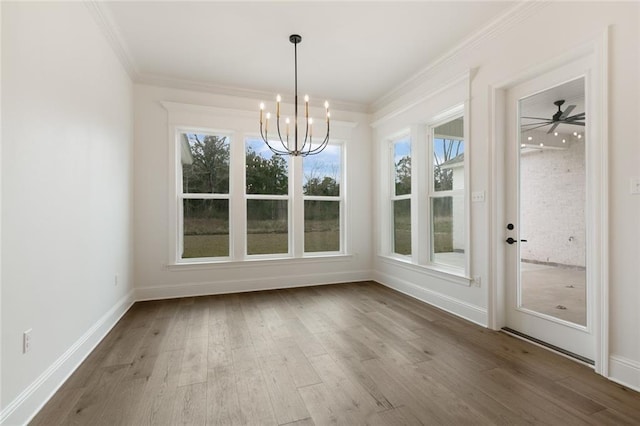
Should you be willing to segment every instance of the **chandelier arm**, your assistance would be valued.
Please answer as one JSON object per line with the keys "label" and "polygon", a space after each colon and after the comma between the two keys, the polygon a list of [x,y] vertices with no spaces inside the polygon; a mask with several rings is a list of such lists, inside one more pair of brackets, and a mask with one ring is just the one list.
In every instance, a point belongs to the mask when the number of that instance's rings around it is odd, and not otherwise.
{"label": "chandelier arm", "polygon": [[282,144],[285,149],[286,150],[280,150],[278,149],[273,147],[268,140],[268,133],[263,133],[263,127],[261,122],[260,129],[260,134],[262,139],[270,150],[275,154],[278,155],[288,155],[289,153],[284,144]]}
{"label": "chandelier arm", "polygon": [[306,155],[312,155],[321,152],[328,145],[330,133],[330,125],[328,121],[327,122],[327,132],[325,138],[321,144],[317,147],[314,149],[310,149],[308,154]]}
{"label": "chandelier arm", "polygon": [[278,155],[287,155],[290,153],[287,151],[282,151],[273,147],[267,140],[264,140],[264,141],[269,149],[275,154]]}

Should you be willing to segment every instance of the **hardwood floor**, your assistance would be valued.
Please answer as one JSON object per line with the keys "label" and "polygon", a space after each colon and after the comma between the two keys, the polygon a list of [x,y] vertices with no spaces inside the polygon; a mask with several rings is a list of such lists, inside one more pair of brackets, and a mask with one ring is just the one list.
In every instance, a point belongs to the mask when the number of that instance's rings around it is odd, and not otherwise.
{"label": "hardwood floor", "polygon": [[32,425],[76,424],[81,425],[231,425],[240,424],[263,425],[420,425],[510,424],[597,425],[640,424],[640,394],[599,377],[588,368],[500,332],[494,332],[472,324],[375,283],[359,283],[136,303],[34,419]]}

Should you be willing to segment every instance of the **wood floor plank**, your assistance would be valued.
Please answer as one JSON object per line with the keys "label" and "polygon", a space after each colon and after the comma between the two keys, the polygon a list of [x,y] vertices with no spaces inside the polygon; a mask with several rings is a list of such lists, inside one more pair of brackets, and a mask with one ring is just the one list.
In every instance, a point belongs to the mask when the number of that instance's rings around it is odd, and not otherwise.
{"label": "wood floor plank", "polygon": [[297,390],[296,384],[289,372],[288,366],[285,358],[279,355],[271,355],[264,357],[259,357],[260,363],[270,397],[272,407],[278,424],[284,424],[308,418],[309,414]]}
{"label": "wood floor plank", "polygon": [[170,425],[173,418],[173,410],[177,392],[178,382],[180,376],[181,364],[184,357],[184,350],[178,351],[166,351],[159,354],[156,360],[153,371],[149,377],[136,413],[131,424],[140,425]]}
{"label": "wood floor plank", "polygon": [[640,394],[595,374],[591,369],[522,340],[478,326],[375,283],[361,282],[346,284],[135,303],[38,414],[31,425],[94,424],[149,425],[204,424],[215,425],[415,425],[489,424],[502,425],[552,424],[573,425],[640,425]]}
{"label": "wood floor plank", "polygon": [[298,388],[322,382],[317,373],[309,361],[309,359],[302,350],[295,339],[281,339],[277,341],[277,346],[280,355],[287,368],[289,374]]}
{"label": "wood floor plank", "polygon": [[97,426],[105,426],[126,424],[134,417],[140,403],[143,392],[147,382],[147,378],[138,378],[129,380],[122,379],[115,388],[112,396],[106,404],[98,420],[93,423]]}
{"label": "wood floor plank", "polygon": [[65,424],[78,425],[86,425],[93,424],[97,422],[104,408],[108,402],[113,396],[120,379],[125,375],[128,365],[118,365],[114,366],[102,367],[100,377],[96,385],[86,390],[71,410],[66,420]]}
{"label": "wood floor plank", "polygon": [[419,426],[423,424],[413,413],[408,407],[402,406],[403,407],[392,408],[382,412],[376,413],[369,421],[368,425],[373,426],[386,426],[390,425],[399,426]]}
{"label": "wood floor plank", "polygon": [[31,422],[29,426],[56,426],[64,424],[67,420],[69,414],[87,389],[67,386],[63,386],[34,418]]}
{"label": "wood floor plank", "polygon": [[372,416],[376,411],[383,411],[387,407],[381,407],[375,399],[358,383],[352,381],[335,361],[328,355],[321,355],[316,357],[311,358],[310,361],[320,377],[323,383],[326,384],[329,390],[344,407],[345,410],[352,412],[361,422]]}
{"label": "wood floor plank", "polygon": [[251,347],[244,347],[242,348],[234,349],[232,354],[233,358],[234,372],[236,384],[239,406],[248,424],[256,424],[273,425],[277,424],[271,403],[267,387],[255,353]]}
{"label": "wood floor plank", "polygon": [[178,387],[174,404],[172,424],[175,425],[202,426],[206,425],[206,383],[196,383],[194,384]]}
{"label": "wood floor plank", "polygon": [[247,420],[242,411],[240,410],[236,383],[236,378],[234,374],[233,365],[216,365],[209,369],[207,385],[207,413],[206,411],[207,424],[212,425],[231,425],[246,424]]}

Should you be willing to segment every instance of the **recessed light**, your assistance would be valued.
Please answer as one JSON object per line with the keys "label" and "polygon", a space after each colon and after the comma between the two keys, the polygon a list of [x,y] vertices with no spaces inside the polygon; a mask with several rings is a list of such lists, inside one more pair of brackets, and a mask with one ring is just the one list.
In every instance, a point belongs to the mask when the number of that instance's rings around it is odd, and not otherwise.
{"label": "recessed light", "polygon": [[576,136],[579,134],[576,132],[574,132],[573,135]]}
{"label": "recessed light", "polygon": [[554,132],[554,136],[558,136],[558,132]]}
{"label": "recessed light", "polygon": [[563,138],[562,143],[566,143],[566,139],[564,139]]}
{"label": "recessed light", "polygon": [[582,134],[578,134],[577,138],[578,136],[578,139],[580,139],[582,138]]}
{"label": "recessed light", "polygon": [[527,139],[530,141],[533,140],[533,139],[530,135]]}
{"label": "recessed light", "polygon": [[544,147],[544,144],[542,143],[538,144],[541,146],[539,147]]}

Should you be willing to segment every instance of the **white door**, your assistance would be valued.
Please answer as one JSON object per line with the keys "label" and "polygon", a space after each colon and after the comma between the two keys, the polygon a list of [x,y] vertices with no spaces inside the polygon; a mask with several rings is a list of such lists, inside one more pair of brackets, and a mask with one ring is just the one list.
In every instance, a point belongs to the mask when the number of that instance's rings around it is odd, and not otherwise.
{"label": "white door", "polygon": [[590,267],[593,258],[590,247],[592,233],[588,224],[592,217],[587,207],[590,203],[589,175],[591,171],[588,159],[592,152],[590,136],[589,83],[589,58],[585,58],[510,88],[506,94],[507,132],[505,156],[505,226],[506,329],[576,356],[586,362],[593,363],[596,347],[596,341],[593,330],[593,288]]}

